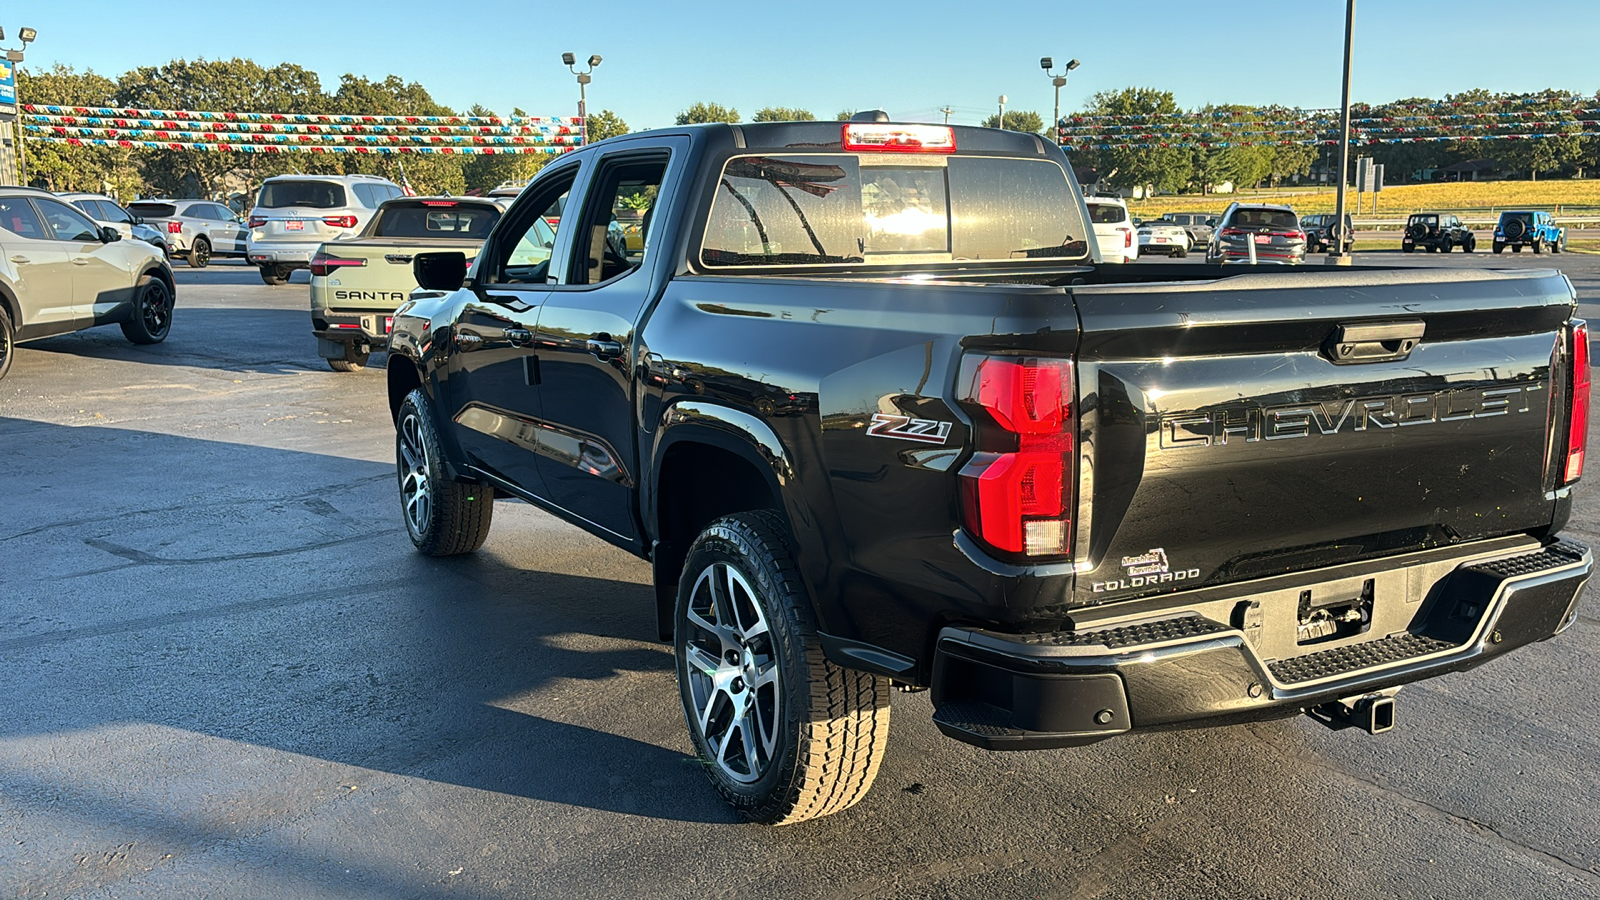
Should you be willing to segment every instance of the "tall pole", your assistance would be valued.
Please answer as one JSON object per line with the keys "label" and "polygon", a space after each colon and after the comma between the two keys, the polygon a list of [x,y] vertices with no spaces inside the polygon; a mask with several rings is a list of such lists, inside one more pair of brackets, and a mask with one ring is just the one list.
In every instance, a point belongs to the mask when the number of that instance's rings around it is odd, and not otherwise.
{"label": "tall pole", "polygon": [[1353,30],[1356,0],[1347,0],[1347,13],[1345,29],[1343,81],[1341,100],[1341,136],[1339,148],[1338,176],[1336,202],[1335,226],[1338,230],[1338,235],[1327,257],[1327,263],[1337,265],[1350,265],[1350,258],[1343,252],[1348,237],[1345,233],[1346,200],[1351,124],[1350,95],[1353,48]]}
{"label": "tall pole", "polygon": [[1001,94],[998,98],[999,109],[998,120],[998,128],[1005,131],[1004,113],[1005,105],[1007,101],[1006,95]]}
{"label": "tall pole", "polygon": [[587,73],[578,75],[578,81],[580,88],[580,101],[578,107],[578,111],[580,122],[580,141],[582,145],[587,145],[586,86],[590,82],[591,78]]}
{"label": "tall pole", "polygon": [[1054,104],[1051,128],[1054,136],[1054,141],[1059,145],[1061,141],[1060,110],[1060,95],[1061,89],[1066,83],[1066,76],[1055,76],[1052,80],[1054,88]]}

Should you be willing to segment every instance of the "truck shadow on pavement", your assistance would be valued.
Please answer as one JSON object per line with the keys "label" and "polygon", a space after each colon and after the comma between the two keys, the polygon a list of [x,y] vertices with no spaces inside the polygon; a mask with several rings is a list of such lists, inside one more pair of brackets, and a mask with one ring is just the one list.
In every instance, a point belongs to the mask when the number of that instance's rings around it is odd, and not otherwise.
{"label": "truck shadow on pavement", "polygon": [[[334,375],[317,353],[308,310],[247,307],[183,307],[181,291],[170,334],[162,343],[142,346],[129,343],[117,325],[106,325],[20,344],[15,365],[18,372],[29,365],[29,350],[86,360],[98,360],[200,368],[251,374],[281,374],[311,371]],[[377,353],[372,361],[381,367],[384,357]]]}
{"label": "truck shadow on pavement", "polygon": [[[0,794],[42,775],[5,748],[16,739],[70,745],[97,729],[146,723],[337,763],[566,806],[693,822],[734,822],[687,752],[670,649],[656,642],[648,570],[526,507],[499,504],[502,525],[483,552],[441,561],[417,556],[400,526],[391,466],[367,461],[109,428],[57,426],[0,417],[0,443],[27,448],[0,488],[20,501],[0,511],[0,553],[31,565],[0,570],[0,659],[9,661],[0,671]],[[635,580],[538,571],[537,563],[558,564],[575,553],[582,562]],[[91,463],[106,475],[95,483],[66,481],[49,473]],[[155,470],[190,472],[183,484],[162,489]],[[430,789],[400,784],[387,788],[412,798]],[[97,780],[50,768],[80,785]]]}

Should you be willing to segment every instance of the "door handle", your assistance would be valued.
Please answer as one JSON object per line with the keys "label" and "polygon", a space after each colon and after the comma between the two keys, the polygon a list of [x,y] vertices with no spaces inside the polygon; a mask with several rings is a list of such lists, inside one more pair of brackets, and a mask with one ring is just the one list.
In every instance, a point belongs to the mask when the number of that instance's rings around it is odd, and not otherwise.
{"label": "door handle", "polygon": [[90,264],[90,261],[81,257],[74,257],[72,260],[72,264],[78,266],[86,266]]}
{"label": "door handle", "polygon": [[586,340],[586,346],[589,352],[604,362],[620,359],[623,354],[622,347],[619,341],[591,338]]}
{"label": "door handle", "polygon": [[523,328],[511,327],[503,328],[503,334],[511,345],[517,347],[526,347],[532,344],[533,340],[533,334],[530,330]]}
{"label": "door handle", "polygon": [[1403,360],[1419,345],[1425,333],[1425,321],[1404,321],[1399,322],[1365,325],[1342,325],[1335,328],[1324,346],[1328,358],[1337,365],[1343,365]]}
{"label": "door handle", "polygon": [[31,259],[25,256],[19,255],[10,256],[11,263],[22,265],[31,263]]}

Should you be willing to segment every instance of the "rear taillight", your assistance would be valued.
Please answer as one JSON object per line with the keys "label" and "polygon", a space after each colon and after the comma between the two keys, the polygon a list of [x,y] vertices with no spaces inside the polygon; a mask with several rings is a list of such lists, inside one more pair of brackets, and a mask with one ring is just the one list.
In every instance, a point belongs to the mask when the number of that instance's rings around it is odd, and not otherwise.
{"label": "rear taillight", "polygon": [[1245,230],[1236,228],[1225,228],[1221,230],[1220,235],[1224,237],[1238,236],[1242,236],[1248,233]]}
{"label": "rear taillight", "polygon": [[1575,482],[1582,476],[1585,456],[1589,411],[1591,377],[1588,333],[1586,322],[1580,320],[1575,323],[1573,330],[1573,350],[1571,356],[1570,404],[1569,427],[1564,482],[1568,484]]}
{"label": "rear taillight", "polygon": [[367,260],[361,259],[343,258],[331,255],[319,250],[310,261],[310,269],[313,276],[326,276],[336,269],[347,267],[363,267],[367,264]]}
{"label": "rear taillight", "polygon": [[248,227],[252,229],[263,227],[268,220],[262,216],[251,216],[248,220]]}
{"label": "rear taillight", "polygon": [[1125,248],[1130,248],[1133,246],[1134,232],[1125,230]]}
{"label": "rear taillight", "polygon": [[961,472],[964,521],[969,533],[996,552],[1030,558],[1060,558],[1072,553],[1071,511],[1073,504],[1074,421],[1071,408],[1074,389],[1072,363],[1063,359],[986,356],[969,356],[963,361],[960,390],[963,400],[975,412],[978,451]]}
{"label": "rear taillight", "polygon": [[333,216],[323,217],[322,220],[325,224],[335,227],[348,229],[355,227],[357,220],[355,216],[351,215]]}
{"label": "rear taillight", "polygon": [[170,221],[166,223],[166,229],[169,234],[180,234],[182,229],[181,223],[176,221]]}
{"label": "rear taillight", "polygon": [[1290,231],[1292,232],[1287,232],[1282,235],[1285,239],[1293,241],[1296,240],[1305,240],[1306,235],[1302,232],[1296,231]]}

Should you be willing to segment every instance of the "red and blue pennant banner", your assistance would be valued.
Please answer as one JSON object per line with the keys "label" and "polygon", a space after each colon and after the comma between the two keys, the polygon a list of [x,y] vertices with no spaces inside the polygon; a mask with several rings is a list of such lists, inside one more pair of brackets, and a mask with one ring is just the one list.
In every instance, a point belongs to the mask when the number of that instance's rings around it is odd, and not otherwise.
{"label": "red and blue pennant banner", "polygon": [[[1220,149],[1234,147],[1267,146],[1339,146],[1339,139],[1300,139],[1221,141],[1124,142],[1092,143],[1065,140],[1063,149],[1157,149],[1162,148],[1185,149]],[[1456,142],[1468,140],[1536,140],[1567,137],[1600,137],[1600,130],[1480,135],[1450,135],[1371,137],[1352,136],[1351,145],[1373,145]]]}
{"label": "red and blue pennant banner", "polygon": [[410,135],[245,133],[131,128],[100,128],[27,124],[22,127],[28,135],[48,135],[58,137],[107,138],[205,143],[244,143],[313,146],[337,144],[388,145],[416,146],[421,145],[501,145],[571,148],[580,144],[577,136],[463,135]]}
{"label": "red and blue pennant banner", "polygon": [[[1099,123],[1114,121],[1183,120],[1225,119],[1230,117],[1253,116],[1260,118],[1325,119],[1338,120],[1342,114],[1338,108],[1293,109],[1278,107],[1268,107],[1251,110],[1235,108],[1222,110],[1143,114],[1115,114],[1063,117],[1061,124],[1080,122]],[[1594,102],[1596,98],[1574,95],[1549,95],[1551,96],[1480,101],[1443,101],[1420,103],[1391,103],[1375,105],[1357,105],[1356,109],[1392,111],[1435,110],[1481,111],[1497,107],[1513,108],[1540,105],[1547,106],[1557,105],[1570,108],[1559,111],[1578,111],[1584,104]]]}
{"label": "red and blue pennant banner", "polygon": [[573,148],[564,146],[402,146],[382,145],[374,146],[188,142],[47,136],[35,136],[28,141],[92,147],[105,147],[138,150],[185,150],[206,152],[277,153],[455,155],[558,154]]}
{"label": "red and blue pennant banner", "polygon": [[205,120],[193,120],[24,114],[21,119],[32,124],[66,127],[83,127],[103,129],[192,130],[211,132],[278,134],[328,134],[461,135],[473,134],[496,135],[544,135],[576,139],[581,133],[577,126],[547,123],[534,125],[380,125],[291,124],[264,122],[216,122]]}
{"label": "red and blue pennant banner", "polygon": [[[1513,112],[1436,115],[1360,117],[1351,119],[1352,128],[1370,130],[1403,130],[1407,128],[1428,127],[1439,129],[1452,127],[1475,128],[1541,128],[1546,126],[1600,120],[1600,108],[1581,108],[1569,110],[1526,110]],[[1110,123],[1098,117],[1064,117],[1059,131],[1063,134],[1125,133],[1136,134],[1172,134],[1189,132],[1169,130],[1175,128],[1224,129],[1250,127],[1260,127],[1309,131],[1333,131],[1341,127],[1339,118],[1241,119],[1226,121],[1172,120],[1137,123]],[[1398,123],[1433,123],[1426,126],[1411,126]]]}
{"label": "red and blue pennant banner", "polygon": [[412,116],[218,112],[21,104],[21,112],[39,115],[97,117],[162,120],[175,122],[188,121],[328,124],[345,125],[373,125],[548,126],[578,128],[581,123],[577,117],[487,116]]}

